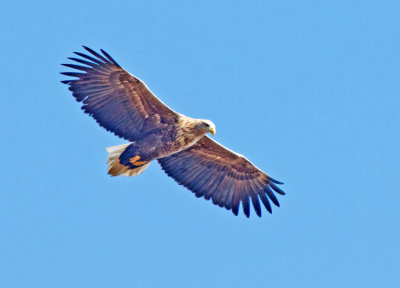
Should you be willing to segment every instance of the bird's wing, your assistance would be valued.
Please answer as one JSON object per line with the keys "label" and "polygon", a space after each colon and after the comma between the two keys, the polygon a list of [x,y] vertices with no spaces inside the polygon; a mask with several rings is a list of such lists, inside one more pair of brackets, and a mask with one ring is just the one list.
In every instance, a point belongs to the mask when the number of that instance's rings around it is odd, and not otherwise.
{"label": "bird's wing", "polygon": [[204,136],[194,145],[187,149],[175,154],[158,160],[165,172],[179,183],[195,193],[196,197],[203,197],[207,200],[211,198],[214,204],[224,207],[237,215],[240,203],[242,203],[244,213],[248,218],[250,213],[250,199],[258,216],[261,216],[261,209],[259,199],[263,203],[266,209],[271,213],[270,199],[279,208],[279,203],[273,191],[284,196],[285,193],[274,184],[284,184],[268,176],[250,162],[244,157],[224,147],[206,136]]}
{"label": "bird's wing", "polygon": [[83,103],[82,108],[85,112],[94,118],[102,127],[118,136],[126,139],[132,141],[161,129],[175,122],[177,114],[158,99],[147,87],[142,81],[135,77],[119,66],[117,62],[101,49],[103,56],[89,48],[84,47],[92,56],[77,52],[74,53],[82,58],[68,58],[86,66],[71,64],[62,64],[66,66],[80,71],[78,72],[63,72],[61,74],[78,78],[78,79],[62,81],[62,83],[68,84],[71,91],[76,100]]}

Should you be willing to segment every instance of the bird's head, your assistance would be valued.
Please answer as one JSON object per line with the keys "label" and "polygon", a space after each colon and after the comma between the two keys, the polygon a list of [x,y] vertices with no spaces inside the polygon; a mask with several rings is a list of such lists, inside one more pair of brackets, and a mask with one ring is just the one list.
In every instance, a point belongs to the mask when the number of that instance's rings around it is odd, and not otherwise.
{"label": "bird's head", "polygon": [[201,127],[204,132],[204,133],[208,133],[208,132],[212,134],[213,135],[215,135],[216,131],[216,129],[215,125],[212,121],[208,120],[201,120]]}

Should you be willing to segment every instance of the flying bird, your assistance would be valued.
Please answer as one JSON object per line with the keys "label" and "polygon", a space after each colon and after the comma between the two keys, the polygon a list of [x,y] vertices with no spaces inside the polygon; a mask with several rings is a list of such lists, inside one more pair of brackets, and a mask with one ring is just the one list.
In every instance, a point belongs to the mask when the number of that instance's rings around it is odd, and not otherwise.
{"label": "flying bird", "polygon": [[83,111],[93,117],[101,127],[130,142],[107,148],[108,156],[108,173],[112,176],[120,175],[125,176],[139,175],[149,166],[152,161],[157,160],[167,175],[190,190],[198,197],[203,197],[217,205],[229,209],[237,216],[241,202],[244,214],[249,218],[251,202],[257,215],[261,217],[261,209],[260,200],[270,214],[272,211],[270,201],[279,207],[279,202],[274,193],[286,195],[277,185],[282,183],[272,178],[255,166],[243,156],[230,150],[208,137],[207,133],[215,134],[216,130],[214,123],[208,120],[190,118],[174,111],[166,105],[152,93],[145,83],[125,70],[105,51],[101,50],[102,55],[87,47],[83,46],[88,53],[73,52],[80,58],[67,58],[85,66],[74,64],[61,64],[76,71],[60,73],[77,79],[61,81],[68,86],[77,101],[82,103]]}

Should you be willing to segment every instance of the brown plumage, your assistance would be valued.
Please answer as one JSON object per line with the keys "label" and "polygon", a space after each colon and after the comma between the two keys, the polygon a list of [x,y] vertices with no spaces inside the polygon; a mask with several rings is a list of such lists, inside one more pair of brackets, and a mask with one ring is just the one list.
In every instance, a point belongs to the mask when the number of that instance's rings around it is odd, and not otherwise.
{"label": "brown plumage", "polygon": [[246,216],[249,218],[251,201],[257,215],[261,216],[260,199],[267,210],[271,213],[270,199],[277,207],[279,203],[273,191],[284,196],[284,192],[275,185],[281,183],[268,176],[242,156],[222,146],[205,135],[209,132],[215,135],[215,126],[210,120],[194,119],[175,112],[157,98],[144,83],[119,66],[117,62],[101,49],[102,55],[84,46],[92,56],[76,52],[81,58],[68,58],[86,66],[70,64],[63,65],[83,72],[65,72],[61,74],[78,78],[61,82],[67,84],[76,100],[83,103],[82,109],[96,120],[102,127],[120,137],[126,139],[129,143],[107,148],[109,169],[109,174],[113,176],[121,175],[126,176],[139,175],[149,166],[152,160],[158,160],[162,168],[168,175],[200,197],[212,199],[213,203],[230,210],[237,216],[240,203]]}

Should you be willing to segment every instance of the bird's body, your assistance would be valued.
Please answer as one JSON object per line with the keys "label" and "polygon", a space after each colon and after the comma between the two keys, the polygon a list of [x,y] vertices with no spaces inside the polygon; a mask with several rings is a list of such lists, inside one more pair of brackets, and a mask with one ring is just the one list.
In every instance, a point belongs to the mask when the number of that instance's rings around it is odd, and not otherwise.
{"label": "bird's body", "polygon": [[61,74],[79,78],[75,80],[67,80],[62,82],[69,85],[75,99],[83,104],[82,109],[91,116],[104,128],[129,141],[129,143],[107,148],[108,153],[109,174],[113,176],[121,175],[126,176],[139,175],[148,167],[153,160],[158,160],[163,170],[180,184],[194,192],[197,197],[212,199],[213,203],[231,210],[237,216],[240,203],[242,203],[244,213],[249,217],[249,198],[258,216],[262,216],[259,199],[270,213],[271,211],[270,200],[279,207],[278,201],[272,190],[284,196],[284,192],[275,185],[281,183],[268,176],[248,161],[245,157],[225,148],[205,135],[209,133],[215,134],[215,126],[210,120],[194,119],[175,112],[158,99],[141,80],[131,75],[117,64],[107,53],[102,50],[103,56],[86,47],[84,48],[95,57],[76,52],[82,58],[69,58],[84,65],[62,64],[68,67],[85,72],[65,72]]}
{"label": "bird's body", "polygon": [[[117,175],[128,176],[137,175],[141,174],[151,161],[169,156],[182,151],[195,144],[199,140],[208,132],[215,131],[215,127],[213,123],[206,120],[195,119],[182,115],[178,114],[176,118],[175,125],[166,126],[158,131],[145,135],[139,138],[127,146],[120,147],[119,161],[111,161],[109,168],[109,174],[112,176],[119,176]],[[141,167],[146,165],[146,167]]]}

